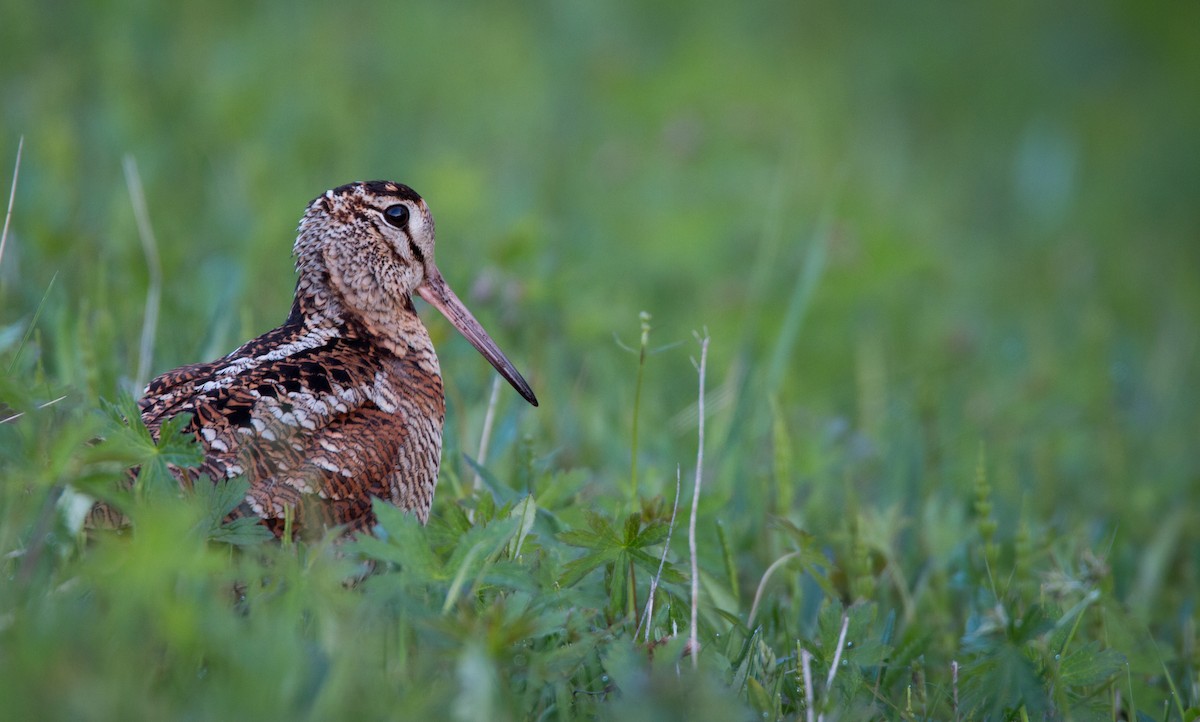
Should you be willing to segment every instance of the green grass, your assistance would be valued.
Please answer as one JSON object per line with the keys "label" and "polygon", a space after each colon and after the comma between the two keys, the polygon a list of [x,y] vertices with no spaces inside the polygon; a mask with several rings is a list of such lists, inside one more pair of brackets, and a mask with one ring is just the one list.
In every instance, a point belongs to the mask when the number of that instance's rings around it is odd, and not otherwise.
{"label": "green grass", "polygon": [[[1196,719],[1200,703],[1197,634],[1200,555],[1200,109],[1196,7],[1093,3],[946,6],[938,3],[447,3],[413,7],[256,5],[73,7],[0,0],[0,177],[25,143],[0,282],[0,699],[12,719],[800,719],[811,709],[827,719]],[[379,177],[408,182],[427,198],[439,223],[438,265],[538,392],[538,410],[501,389],[487,463],[475,467],[492,370],[444,321],[426,313],[446,378],[448,412],[441,484],[427,528],[382,506],[379,538],[276,546],[215,523],[236,487],[183,498],[152,472],[134,494],[132,533],[85,539],[68,525],[74,490],[111,494],[125,466],[194,454],[180,438],[156,448],[120,418],[133,392],[150,278],[122,161],[135,160],[163,268],[152,372],[215,357],[282,321],[291,301],[291,233],[307,200],[337,183]],[[684,654],[693,601],[688,540],[698,427],[695,331],[708,330],[704,470],[697,520],[699,654]],[[635,633],[665,551],[648,637]],[[682,495],[668,545],[678,468]]]}

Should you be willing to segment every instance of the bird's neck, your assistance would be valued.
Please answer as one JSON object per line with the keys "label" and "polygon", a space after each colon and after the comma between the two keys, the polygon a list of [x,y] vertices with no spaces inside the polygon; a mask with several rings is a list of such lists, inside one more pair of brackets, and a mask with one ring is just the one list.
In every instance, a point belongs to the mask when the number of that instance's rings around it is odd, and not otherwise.
{"label": "bird's neck", "polygon": [[408,296],[391,299],[380,299],[374,304],[360,308],[350,308],[342,296],[330,288],[328,278],[303,272],[298,279],[293,306],[287,323],[297,323],[311,329],[336,329],[340,335],[352,337],[367,337],[374,343],[387,349],[400,358],[432,355],[432,343]]}

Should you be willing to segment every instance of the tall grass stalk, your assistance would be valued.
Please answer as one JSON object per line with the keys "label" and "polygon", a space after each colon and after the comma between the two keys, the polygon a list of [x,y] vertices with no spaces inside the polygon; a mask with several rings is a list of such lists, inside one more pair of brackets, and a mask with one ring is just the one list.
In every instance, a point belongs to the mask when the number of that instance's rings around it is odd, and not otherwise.
{"label": "tall grass stalk", "polygon": [[806,722],[814,722],[815,716],[812,672],[811,668],[812,662],[812,654],[806,648],[800,647],[800,669],[802,684],[803,682],[805,715]]}
{"label": "tall grass stalk", "polygon": [[697,517],[702,485],[705,418],[705,389],[707,356],[710,341],[706,328],[703,334],[695,334],[701,346],[700,358],[697,367],[699,378],[698,405],[698,436],[696,468],[691,513],[689,523],[689,547],[691,567],[691,611],[689,639],[693,668],[698,667],[699,644],[698,631],[699,568],[696,539]]}
{"label": "tall grass stalk", "polygon": [[29,343],[46,306],[47,300],[58,276],[56,271],[47,285],[20,342],[15,351],[8,367],[7,373],[11,374],[16,367],[19,360],[23,352]]}
{"label": "tall grass stalk", "polygon": [[23,134],[18,141],[18,145],[11,182],[10,191],[5,218],[2,231],[0,231],[0,264],[2,264],[9,230],[12,213],[15,201],[15,194],[18,180],[24,141]]}
{"label": "tall grass stalk", "polygon": [[767,583],[774,573],[788,561],[801,555],[800,551],[794,551],[788,553],[777,559],[768,567],[761,576],[760,581],[756,589],[751,608],[747,617],[746,624],[748,628],[753,629],[753,625],[757,615]]}
{"label": "tall grass stalk", "polygon": [[677,464],[676,485],[672,511],[657,573],[652,577],[649,589],[647,603],[638,628],[634,634],[635,639],[643,624],[646,626],[645,641],[649,644],[651,632],[655,596],[658,588],[669,551],[671,538],[675,525],[681,489],[681,469]]}
{"label": "tall grass stalk", "polygon": [[498,374],[493,376],[489,400],[482,427],[477,458],[477,466],[473,481],[473,490],[477,493],[483,486],[482,477],[478,469],[483,467],[486,463],[492,429],[501,386],[501,378]]}
{"label": "tall grass stalk", "polygon": [[825,690],[827,697],[832,689],[833,683],[836,677],[843,652],[845,648],[846,636],[848,632],[849,624],[849,615],[844,613],[842,619],[842,623],[837,642],[834,655],[827,678]]}
{"label": "tall grass stalk", "polygon": [[641,395],[643,386],[644,370],[647,353],[651,316],[648,312],[643,311],[638,315],[641,323],[641,332],[638,353],[639,358],[635,386],[631,438],[630,496],[632,503],[636,505],[639,491],[638,480],[638,447],[639,435],[638,431]]}
{"label": "tall grass stalk", "polygon": [[134,387],[139,391],[146,386],[151,365],[162,291],[162,267],[156,238],[151,225],[143,188],[135,159],[130,155],[126,155],[123,164],[125,178],[146,263],[149,281],[147,291]]}
{"label": "tall grass stalk", "polygon": [[777,392],[782,382],[801,330],[806,313],[819,286],[827,264],[828,248],[832,225],[831,212],[822,221],[812,238],[804,257],[803,268],[794,285],[766,369],[766,381],[764,390],[768,396]]}

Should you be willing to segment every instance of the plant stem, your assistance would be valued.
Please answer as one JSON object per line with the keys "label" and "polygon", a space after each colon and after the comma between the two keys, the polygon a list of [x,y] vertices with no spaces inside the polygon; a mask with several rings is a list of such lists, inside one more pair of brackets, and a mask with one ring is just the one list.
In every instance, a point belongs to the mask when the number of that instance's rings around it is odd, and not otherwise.
{"label": "plant stem", "polygon": [[638,315],[641,322],[641,333],[639,349],[639,360],[636,380],[632,427],[631,454],[631,499],[635,504],[638,497],[638,423],[645,362],[649,336],[651,315],[647,311],[643,311]]}
{"label": "plant stem", "polygon": [[696,526],[702,479],[705,417],[705,386],[706,368],[709,337],[706,329],[703,336],[697,335],[701,345],[701,354],[698,366],[699,378],[698,407],[699,428],[696,471],[692,506],[689,525],[689,548],[691,560],[691,615],[688,647],[691,653],[693,668],[698,667],[698,612],[699,578],[696,538]]}

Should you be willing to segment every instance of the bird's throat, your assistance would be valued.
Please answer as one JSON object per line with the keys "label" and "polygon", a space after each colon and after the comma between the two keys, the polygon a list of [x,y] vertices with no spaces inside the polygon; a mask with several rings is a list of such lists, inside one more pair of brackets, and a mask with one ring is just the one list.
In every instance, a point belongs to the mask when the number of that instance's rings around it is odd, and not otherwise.
{"label": "bird's throat", "polygon": [[389,298],[381,294],[372,294],[369,303],[363,303],[363,299],[347,299],[331,288],[326,278],[303,273],[298,281],[289,322],[299,322],[310,328],[336,327],[343,329],[346,335],[367,337],[399,358],[433,359],[431,371],[436,372],[436,357],[427,331],[416,311],[410,297],[406,295]]}

